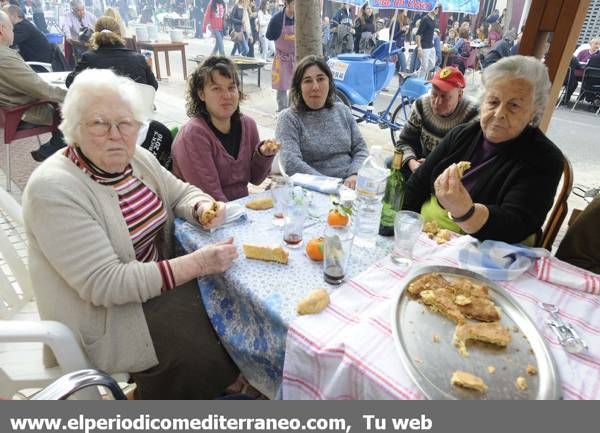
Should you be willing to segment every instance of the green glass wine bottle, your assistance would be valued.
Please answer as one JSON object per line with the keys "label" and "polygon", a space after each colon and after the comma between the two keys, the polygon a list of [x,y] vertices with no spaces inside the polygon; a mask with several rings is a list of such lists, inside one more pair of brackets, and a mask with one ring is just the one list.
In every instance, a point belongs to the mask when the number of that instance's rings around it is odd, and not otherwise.
{"label": "green glass wine bottle", "polygon": [[395,150],[390,174],[387,180],[383,201],[383,205],[379,229],[379,234],[383,236],[394,236],[394,220],[397,211],[401,210],[404,202],[405,190],[405,181],[401,171],[403,157],[403,153],[399,150]]}

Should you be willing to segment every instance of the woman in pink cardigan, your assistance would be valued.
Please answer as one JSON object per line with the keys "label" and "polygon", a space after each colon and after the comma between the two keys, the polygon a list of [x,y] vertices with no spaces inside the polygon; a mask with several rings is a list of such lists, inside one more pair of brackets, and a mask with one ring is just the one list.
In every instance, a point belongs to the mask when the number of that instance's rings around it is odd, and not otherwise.
{"label": "woman in pink cardigan", "polygon": [[174,174],[183,180],[198,187],[218,201],[231,201],[248,195],[247,183],[260,184],[270,172],[271,164],[279,146],[269,140],[261,143],[255,121],[251,117],[239,113],[239,78],[236,67],[227,57],[210,56],[194,71],[189,80],[186,107],[190,121],[183,126],[177,135],[172,147],[173,167]]}

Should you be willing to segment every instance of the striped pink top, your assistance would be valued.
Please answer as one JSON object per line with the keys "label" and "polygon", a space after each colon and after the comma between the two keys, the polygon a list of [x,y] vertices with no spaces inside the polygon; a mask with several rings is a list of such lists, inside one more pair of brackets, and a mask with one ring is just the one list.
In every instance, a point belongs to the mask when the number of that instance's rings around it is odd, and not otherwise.
{"label": "striped pink top", "polygon": [[64,154],[95,181],[101,184],[112,187],[116,192],[119,198],[119,205],[128,229],[137,260],[141,262],[157,262],[163,281],[163,291],[174,289],[175,284],[173,275],[168,260],[160,260],[159,251],[156,245],[156,237],[162,229],[167,219],[167,213],[161,199],[139,179],[132,175],[133,168],[129,164],[124,172],[115,174],[107,173],[96,166],[77,148],[68,146]]}

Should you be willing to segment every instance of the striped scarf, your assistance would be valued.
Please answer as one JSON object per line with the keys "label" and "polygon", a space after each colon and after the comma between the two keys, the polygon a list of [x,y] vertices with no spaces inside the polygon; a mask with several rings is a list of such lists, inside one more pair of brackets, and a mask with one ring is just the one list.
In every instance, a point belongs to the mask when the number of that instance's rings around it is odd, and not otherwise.
{"label": "striped scarf", "polygon": [[153,191],[137,178],[133,176],[133,170],[130,163],[122,173],[107,173],[95,165],[77,148],[69,145],[64,152],[65,156],[72,160],[80,169],[96,182],[114,188],[119,198],[119,205],[129,232],[137,260],[141,262],[156,262],[163,282],[162,291],[172,290],[175,286],[175,280],[168,260],[159,260],[159,252],[155,241],[157,236],[161,231],[167,219],[167,214],[162,201]]}
{"label": "striped scarf", "polygon": [[133,170],[130,164],[122,173],[107,173],[95,165],[76,147],[68,146],[64,154],[95,181],[101,184],[112,187],[118,195],[120,208],[129,232],[137,260],[143,262],[158,261],[159,254],[155,240],[167,220],[167,214],[162,201],[156,194],[141,181],[132,174]]}

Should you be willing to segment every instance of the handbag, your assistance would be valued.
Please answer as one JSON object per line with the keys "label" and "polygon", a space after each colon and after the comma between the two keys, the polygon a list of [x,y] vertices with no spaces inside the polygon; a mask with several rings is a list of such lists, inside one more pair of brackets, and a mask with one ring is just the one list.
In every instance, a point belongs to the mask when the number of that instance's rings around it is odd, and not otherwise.
{"label": "handbag", "polygon": [[232,41],[235,42],[239,42],[243,41],[244,37],[243,32],[241,31],[236,32],[235,30],[232,30],[229,35]]}
{"label": "handbag", "polygon": [[93,33],[94,33],[92,29],[88,27],[84,26],[85,27],[81,27],[78,39],[80,42],[85,43],[89,42]]}

